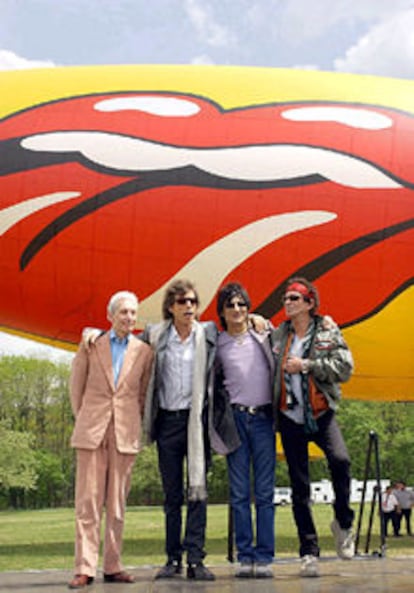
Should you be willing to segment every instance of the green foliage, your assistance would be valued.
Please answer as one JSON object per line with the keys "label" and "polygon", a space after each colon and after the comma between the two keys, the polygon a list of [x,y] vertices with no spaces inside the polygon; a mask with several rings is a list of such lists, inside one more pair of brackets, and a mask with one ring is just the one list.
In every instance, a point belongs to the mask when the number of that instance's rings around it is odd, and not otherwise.
{"label": "green foliage", "polygon": [[54,453],[47,451],[41,450],[36,452],[36,456],[38,468],[36,483],[34,489],[26,493],[25,500],[25,506],[29,508],[39,508],[59,506],[61,502],[65,497],[65,493],[66,481],[60,457]]}
{"label": "green foliage", "polygon": [[288,472],[288,468],[286,462],[282,460],[278,460],[276,464],[276,484],[279,486],[289,486],[290,484],[290,480]]}
{"label": "green foliage", "polygon": [[[381,471],[382,477],[394,480],[400,476],[409,484],[414,484],[414,458],[409,452],[413,450],[414,405],[409,403],[389,402],[369,402],[343,401],[338,415],[338,419],[352,460],[352,475],[357,479],[363,479],[365,470],[370,430],[376,432],[378,437]],[[369,478],[375,478],[373,462],[370,467]]]}
{"label": "green foliage", "polygon": [[161,504],[163,500],[163,494],[160,476],[158,470],[158,462],[156,446],[152,445],[143,449],[138,456],[132,475],[131,490],[127,503],[132,505],[141,504],[150,505]]}
{"label": "green foliage", "polygon": [[35,485],[37,464],[35,454],[32,448],[34,439],[31,434],[23,432],[19,432],[9,429],[5,421],[0,421],[0,488],[4,491],[13,488],[19,488],[26,489],[31,488]]}
{"label": "green foliage", "polygon": [[214,503],[224,503],[228,501],[229,493],[229,488],[226,457],[215,454],[213,453],[212,464],[208,476],[208,492],[209,502]]}
{"label": "green foliage", "polygon": [[[31,359],[24,357],[0,357],[0,423],[6,422],[10,429],[15,435],[16,446],[10,462],[22,464],[29,457],[17,448],[25,445],[29,449],[31,468],[30,480],[26,479],[26,474],[19,470],[21,477],[19,481],[2,480],[3,504],[16,507],[27,507],[52,506],[70,503],[73,497],[73,452],[68,445],[73,424],[68,392],[69,368],[67,364],[55,364],[47,360]],[[0,456],[0,475],[5,472],[4,465],[6,452],[2,445]],[[6,496],[7,502],[3,503]]]}

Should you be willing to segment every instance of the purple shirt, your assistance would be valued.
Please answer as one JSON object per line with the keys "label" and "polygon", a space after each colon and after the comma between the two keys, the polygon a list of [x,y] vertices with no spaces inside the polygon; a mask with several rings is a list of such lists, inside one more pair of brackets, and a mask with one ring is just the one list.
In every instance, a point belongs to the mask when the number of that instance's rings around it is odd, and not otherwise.
{"label": "purple shirt", "polygon": [[248,406],[258,406],[270,403],[272,394],[271,381],[271,370],[265,354],[261,346],[249,332],[237,337],[232,337],[227,332],[223,332],[219,335],[218,342],[217,357],[223,368],[224,374],[224,384],[230,396],[230,402]]}

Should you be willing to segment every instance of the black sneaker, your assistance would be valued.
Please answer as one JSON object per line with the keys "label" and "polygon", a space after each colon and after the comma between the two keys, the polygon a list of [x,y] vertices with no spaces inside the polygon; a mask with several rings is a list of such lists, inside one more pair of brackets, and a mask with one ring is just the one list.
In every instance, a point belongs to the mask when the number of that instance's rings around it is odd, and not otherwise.
{"label": "black sneaker", "polygon": [[181,562],[173,561],[168,561],[165,566],[164,566],[155,574],[155,579],[169,579],[181,575],[182,571],[182,566]]}
{"label": "black sneaker", "polygon": [[189,564],[187,568],[187,578],[200,581],[215,581],[215,576],[208,568],[204,566],[202,562],[195,564]]}

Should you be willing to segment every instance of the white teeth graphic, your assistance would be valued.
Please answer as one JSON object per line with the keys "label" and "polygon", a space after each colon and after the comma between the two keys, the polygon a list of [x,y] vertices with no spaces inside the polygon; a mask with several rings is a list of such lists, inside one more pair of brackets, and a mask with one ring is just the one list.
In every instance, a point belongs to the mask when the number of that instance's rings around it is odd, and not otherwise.
{"label": "white teeth graphic", "polygon": [[316,174],[341,185],[353,188],[390,189],[403,187],[373,165],[356,157],[326,149],[307,146],[283,144],[260,146],[246,146],[230,148],[183,148],[102,132],[54,132],[28,137],[22,140],[22,146],[29,150],[36,151],[80,153],[91,162],[114,170],[136,172],[173,169],[191,164],[203,171],[228,179],[250,182],[268,182],[289,179],[293,179]]}
{"label": "white teeth graphic", "polygon": [[161,117],[190,117],[195,115],[201,111],[200,107],[195,103],[189,100],[173,97],[163,97],[147,95],[148,96],[139,96],[121,97],[103,100],[98,102],[94,105],[94,109],[101,112],[138,111]]}
{"label": "white teeth graphic", "polygon": [[369,109],[338,106],[308,106],[306,107],[296,107],[284,110],[281,114],[281,117],[292,121],[305,122],[333,122],[357,129],[374,130],[372,131],[390,128],[394,125],[391,118],[383,114]]}
{"label": "white teeth graphic", "polygon": [[236,268],[243,262],[265,246],[290,234],[308,228],[328,223],[338,216],[334,213],[323,211],[302,211],[298,212],[281,214],[258,220],[241,228],[210,245],[200,252],[154,293],[141,302],[138,310],[137,327],[141,328],[147,323],[153,323],[159,320],[162,302],[167,284],[179,278],[187,278],[194,282],[200,296],[201,301],[200,312],[204,311],[212,301],[219,287],[230,272]]}
{"label": "white teeth graphic", "polygon": [[78,197],[82,194],[78,192],[58,192],[32,198],[6,208],[0,210],[0,236],[20,221],[32,214],[40,210],[49,206],[60,202]]}

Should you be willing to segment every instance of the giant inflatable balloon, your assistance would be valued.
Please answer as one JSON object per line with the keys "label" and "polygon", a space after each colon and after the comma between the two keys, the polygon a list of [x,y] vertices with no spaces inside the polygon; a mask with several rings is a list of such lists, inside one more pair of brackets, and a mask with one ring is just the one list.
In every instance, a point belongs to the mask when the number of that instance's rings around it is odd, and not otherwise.
{"label": "giant inflatable balloon", "polygon": [[322,311],[331,314],[342,327],[356,360],[356,374],[344,391],[353,398],[414,400],[413,291],[414,233],[414,82],[337,74],[250,68],[173,66],[118,66],[51,69],[0,73],[0,264],[1,268],[0,321],[2,329],[65,345],[75,344],[84,325],[106,326],[105,309],[109,296],[118,289],[133,289],[141,299],[139,326],[160,318],[162,291],[174,277],[189,277],[200,289],[203,319],[215,317],[215,293],[222,283],[235,279],[248,287],[255,310],[277,323],[282,319],[281,288],[288,277],[300,274],[315,282],[321,293]]}

